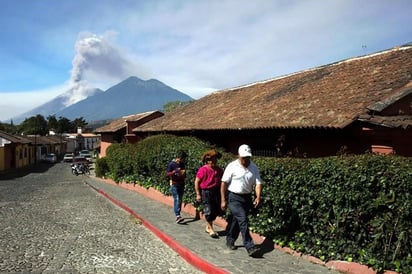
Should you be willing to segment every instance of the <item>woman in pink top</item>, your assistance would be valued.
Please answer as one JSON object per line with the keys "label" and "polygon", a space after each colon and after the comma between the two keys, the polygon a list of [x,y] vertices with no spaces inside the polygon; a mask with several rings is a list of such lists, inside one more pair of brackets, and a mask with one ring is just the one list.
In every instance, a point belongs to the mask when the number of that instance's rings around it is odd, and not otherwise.
{"label": "woman in pink top", "polygon": [[217,216],[221,215],[220,200],[220,194],[221,178],[223,174],[223,169],[217,166],[217,161],[221,156],[221,154],[215,150],[211,150],[204,153],[202,157],[203,166],[199,168],[196,175],[195,182],[196,201],[202,203],[203,211],[205,217],[206,223],[206,227],[205,231],[213,238],[218,238],[218,234],[214,231],[213,226],[213,222]]}

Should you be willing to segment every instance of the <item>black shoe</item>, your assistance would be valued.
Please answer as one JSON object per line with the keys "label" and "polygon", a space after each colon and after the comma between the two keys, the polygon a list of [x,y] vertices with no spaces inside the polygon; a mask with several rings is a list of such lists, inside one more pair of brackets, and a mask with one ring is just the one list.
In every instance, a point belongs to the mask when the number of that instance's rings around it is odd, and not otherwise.
{"label": "black shoe", "polygon": [[252,257],[258,257],[259,250],[260,249],[255,246],[252,247],[247,250],[249,256]]}
{"label": "black shoe", "polygon": [[232,243],[226,242],[226,245],[228,249],[232,250],[236,250],[238,248]]}

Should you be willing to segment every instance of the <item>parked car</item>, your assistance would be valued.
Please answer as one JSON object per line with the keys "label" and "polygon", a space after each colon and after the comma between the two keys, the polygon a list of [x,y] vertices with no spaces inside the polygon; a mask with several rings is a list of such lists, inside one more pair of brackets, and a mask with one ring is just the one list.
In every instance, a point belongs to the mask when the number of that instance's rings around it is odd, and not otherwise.
{"label": "parked car", "polygon": [[81,156],[84,154],[90,154],[90,151],[88,150],[80,150],[79,153],[80,157]]}
{"label": "parked car", "polygon": [[50,163],[56,163],[57,161],[57,156],[53,153],[49,153],[51,154],[47,154],[44,159],[45,162]]}
{"label": "parked car", "polygon": [[93,156],[91,152],[87,150],[81,150],[79,153],[79,157],[83,157],[87,159],[88,161],[92,161],[93,160]]}
{"label": "parked car", "polygon": [[74,154],[72,153],[66,153],[65,155],[64,153],[63,161],[66,162],[72,162],[73,160]]}
{"label": "parked car", "polygon": [[79,156],[75,156],[73,159],[73,164],[81,163],[84,164],[90,164],[90,161],[85,158],[86,157]]}

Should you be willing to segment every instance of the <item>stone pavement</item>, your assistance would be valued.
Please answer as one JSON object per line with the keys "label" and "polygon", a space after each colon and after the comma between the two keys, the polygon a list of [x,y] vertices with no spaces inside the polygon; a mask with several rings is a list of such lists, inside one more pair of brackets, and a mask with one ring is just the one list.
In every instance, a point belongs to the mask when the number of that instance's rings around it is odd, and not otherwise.
{"label": "stone pavement", "polygon": [[199,220],[187,214],[183,213],[185,220],[181,225],[174,222],[174,217],[172,208],[164,204],[155,201],[139,193],[106,182],[97,178],[84,176],[85,182],[94,189],[114,203],[122,208],[138,219],[156,235],[178,253],[182,257],[197,268],[206,273],[271,273],[294,274],[325,274],[340,273],[321,265],[312,263],[305,259],[288,254],[273,248],[273,243],[269,242],[263,242],[260,246],[264,255],[260,258],[252,258],[248,256],[246,251],[242,246],[241,236],[235,244],[240,248],[233,251],[226,248],[223,228],[216,227],[216,231],[221,235],[218,239],[214,239],[204,232],[205,225],[203,220]]}
{"label": "stone pavement", "polygon": [[71,175],[70,164],[59,163],[54,165],[41,163],[24,171],[0,175],[0,273],[21,274],[100,274],[123,273],[127,274],[142,273],[191,273],[196,274],[203,273],[185,260],[162,241],[138,220],[110,202],[85,183],[88,177]]}

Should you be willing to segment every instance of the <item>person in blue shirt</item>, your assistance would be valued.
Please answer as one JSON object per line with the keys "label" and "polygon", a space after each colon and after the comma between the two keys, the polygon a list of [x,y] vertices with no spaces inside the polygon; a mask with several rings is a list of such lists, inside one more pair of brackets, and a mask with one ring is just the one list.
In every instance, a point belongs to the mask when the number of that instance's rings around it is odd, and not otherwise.
{"label": "person in blue shirt", "polygon": [[187,157],[187,153],[181,150],[176,153],[176,158],[171,161],[168,165],[166,171],[166,175],[169,179],[171,190],[172,195],[174,200],[174,207],[173,205],[174,213],[176,218],[175,223],[181,223],[185,220],[181,215],[182,200],[184,192],[185,186],[186,173],[185,166],[185,161]]}

